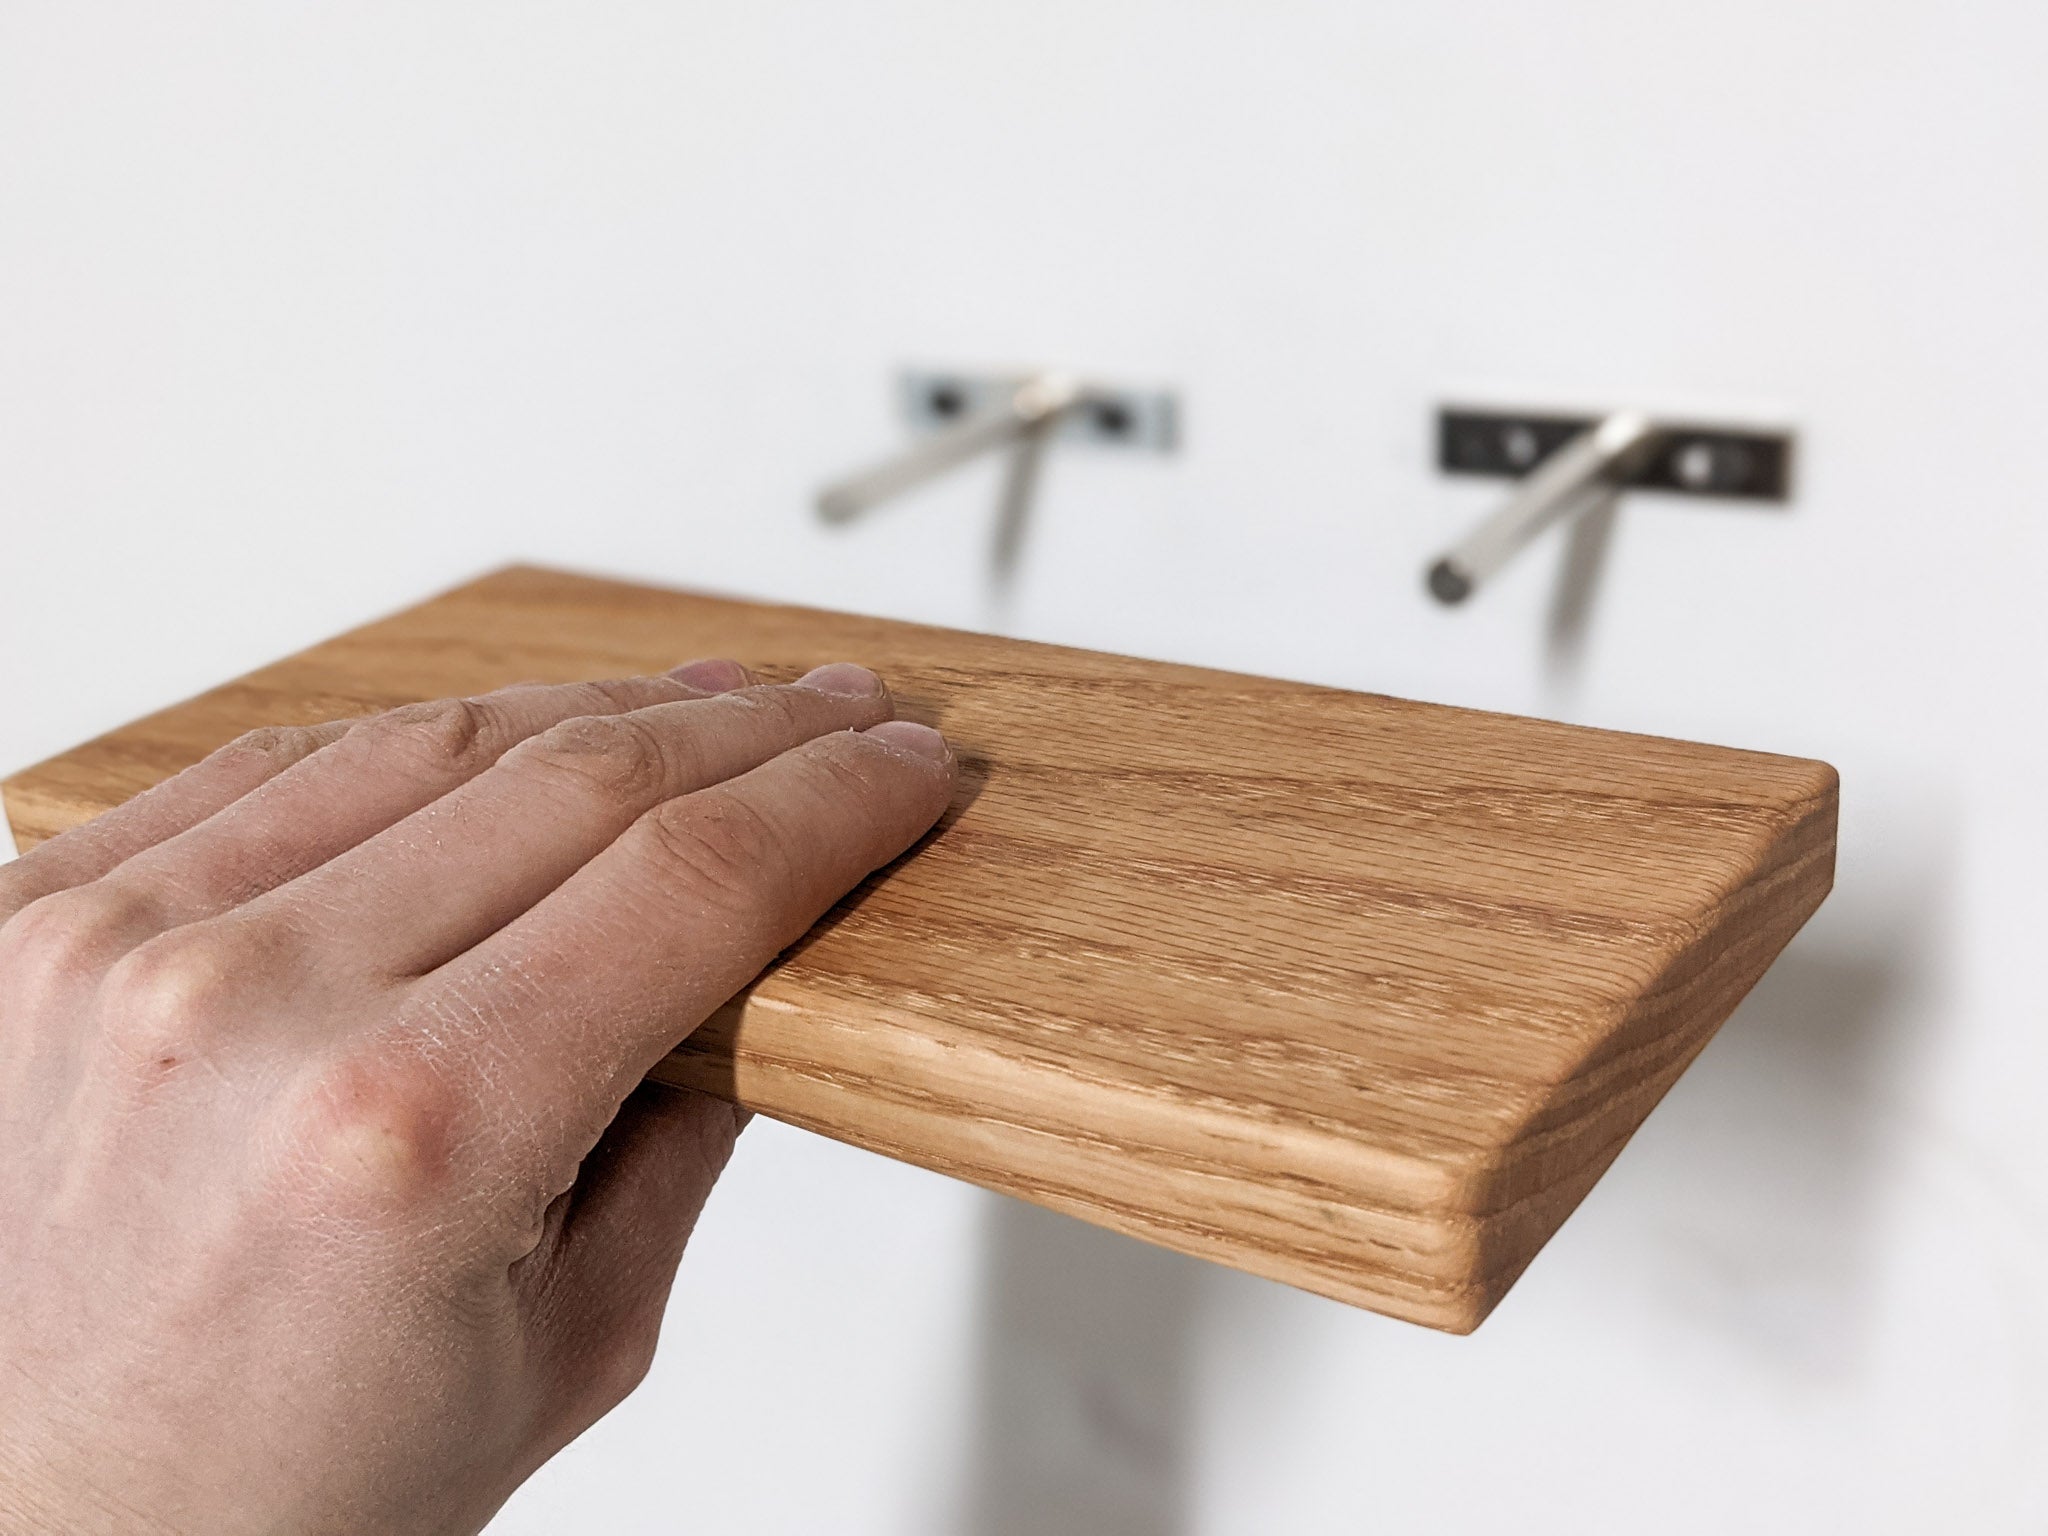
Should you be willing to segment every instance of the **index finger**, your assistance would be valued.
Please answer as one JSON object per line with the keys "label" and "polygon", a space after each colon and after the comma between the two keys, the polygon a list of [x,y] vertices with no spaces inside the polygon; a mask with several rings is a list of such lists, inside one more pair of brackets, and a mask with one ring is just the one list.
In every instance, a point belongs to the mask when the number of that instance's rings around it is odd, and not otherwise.
{"label": "index finger", "polygon": [[472,949],[416,982],[403,1013],[463,1057],[472,1052],[495,1092],[513,1101],[511,1118],[537,1139],[533,1152],[558,1170],[579,1160],[651,1067],[867,875],[898,857],[935,823],[952,798],[957,767],[940,733],[909,721],[817,737],[738,777],[657,806],[535,907]]}

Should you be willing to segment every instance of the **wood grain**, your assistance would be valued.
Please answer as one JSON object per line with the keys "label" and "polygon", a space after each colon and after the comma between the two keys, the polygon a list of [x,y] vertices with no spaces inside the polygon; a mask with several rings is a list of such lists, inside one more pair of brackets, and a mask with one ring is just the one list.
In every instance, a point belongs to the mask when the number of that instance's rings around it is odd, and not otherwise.
{"label": "wood grain", "polygon": [[1464,1332],[1484,1318],[1831,886],[1836,775],[1816,762],[1633,736],[830,613],[743,603],[521,568],[503,571],[102,737],[6,781],[6,809],[24,846],[91,817],[257,724],[310,722],[520,681],[647,673],[699,655],[733,655],[778,678],[828,659],[858,659],[885,672],[907,715],[942,726],[970,769],[954,811],[920,851],[873,879],[667,1060],[655,1075],[736,1098],[759,1112],[1158,1242],[1414,1321]]}

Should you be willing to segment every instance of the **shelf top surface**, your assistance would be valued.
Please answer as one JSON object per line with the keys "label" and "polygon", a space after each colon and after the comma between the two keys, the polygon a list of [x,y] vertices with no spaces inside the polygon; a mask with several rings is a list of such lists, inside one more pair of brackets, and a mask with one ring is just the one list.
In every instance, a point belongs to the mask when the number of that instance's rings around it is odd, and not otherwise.
{"label": "shelf top surface", "polygon": [[773,680],[835,658],[861,661],[885,675],[904,715],[941,726],[964,763],[961,793],[938,833],[867,884],[755,985],[747,1003],[970,1044],[978,1060],[1055,1063],[1068,1080],[1210,1123],[1212,1140],[1291,1141],[1296,1164],[1343,1164],[1338,1180],[1390,1208],[1486,1210],[1523,1198],[1544,1157],[1503,1186],[1506,1148],[1539,1146],[1608,1058],[1623,1059],[1657,998],[1716,928],[1733,922],[1794,831],[1824,813],[1831,858],[1834,773],[1810,761],[1589,729],[846,615],[707,597],[515,567],[333,640],[27,770],[6,784],[8,810],[27,843],[89,818],[256,725],[311,722],[508,684],[654,672],[699,655],[731,655]]}

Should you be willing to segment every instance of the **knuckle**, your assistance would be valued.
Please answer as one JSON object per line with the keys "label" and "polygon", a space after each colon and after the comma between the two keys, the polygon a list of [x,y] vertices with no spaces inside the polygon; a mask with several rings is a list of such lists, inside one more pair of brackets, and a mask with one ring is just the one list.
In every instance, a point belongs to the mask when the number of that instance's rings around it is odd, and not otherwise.
{"label": "knuckle", "polygon": [[888,776],[892,765],[889,752],[855,731],[843,731],[814,739],[790,755],[787,785],[801,819],[841,825],[850,822],[864,824],[879,812],[891,795]]}
{"label": "knuckle", "polygon": [[446,1080],[415,1055],[370,1046],[314,1070],[289,1103],[287,1133],[298,1161],[327,1193],[345,1205],[374,1212],[404,1211],[422,1204],[451,1183],[451,1166],[466,1127],[466,1107]]}
{"label": "knuckle", "polygon": [[688,1161],[692,1166],[691,1180],[699,1189],[710,1190],[731,1161],[746,1114],[735,1105],[698,1091],[663,1088],[665,1094],[683,1093],[696,1100],[701,1112],[691,1115],[689,1122],[694,1133],[688,1140]]}
{"label": "knuckle", "polygon": [[20,909],[0,929],[0,964],[4,964],[10,987],[32,990],[93,972],[133,941],[136,935],[154,930],[157,903],[148,894],[119,882],[104,880],[39,897]]}
{"label": "knuckle", "polygon": [[576,696],[589,702],[593,713],[622,713],[667,700],[681,700],[692,696],[693,691],[684,684],[670,678],[645,678],[641,679],[606,679],[590,680],[576,685]]}
{"label": "knuckle", "polygon": [[4,936],[6,924],[41,893],[25,860],[17,859],[0,863],[0,936]]}
{"label": "knuckle", "polygon": [[669,749],[649,726],[628,715],[582,716],[557,725],[514,750],[521,769],[542,777],[566,781],[579,791],[593,792],[608,800],[637,803],[658,795],[671,778]]}
{"label": "knuckle", "polygon": [[311,755],[332,739],[330,734],[310,726],[265,726],[248,731],[221,748],[217,756],[223,759],[248,761],[257,766],[279,772]]}
{"label": "knuckle", "polygon": [[877,745],[856,732],[843,731],[817,739],[806,749],[802,766],[813,794],[838,800],[869,801],[878,793],[877,773],[881,766]]}
{"label": "knuckle", "polygon": [[424,702],[396,709],[356,725],[350,733],[362,751],[374,758],[397,754],[421,763],[438,774],[465,774],[481,767],[495,756],[495,716],[489,707],[476,700],[455,698]]}
{"label": "knuckle", "polygon": [[761,903],[765,892],[785,885],[794,861],[788,837],[768,815],[738,797],[722,796],[702,802],[670,801],[645,814],[635,830],[650,859],[662,869],[664,881],[706,906],[729,910],[745,909]]}
{"label": "knuckle", "polygon": [[235,992],[248,973],[250,957],[243,946],[227,940],[219,930],[196,926],[162,935],[127,953],[109,970],[100,987],[101,1038],[116,1060],[153,1073],[165,1072],[204,1050],[219,1033],[230,1012]]}
{"label": "knuckle", "polygon": [[753,716],[753,728],[761,733],[793,743],[815,738],[819,733],[839,728],[851,714],[871,714],[875,700],[848,700],[802,688],[769,686],[725,695],[719,702],[739,714]]}
{"label": "knuckle", "polygon": [[804,692],[790,687],[763,686],[736,691],[720,697],[717,703],[719,708],[732,711],[736,715],[764,717],[774,723],[794,723],[805,705],[813,703],[823,695],[803,697]]}
{"label": "knuckle", "polygon": [[612,1406],[621,1402],[640,1386],[650,1373],[657,1351],[659,1333],[658,1314],[654,1324],[636,1319],[594,1353],[592,1390],[594,1396]]}

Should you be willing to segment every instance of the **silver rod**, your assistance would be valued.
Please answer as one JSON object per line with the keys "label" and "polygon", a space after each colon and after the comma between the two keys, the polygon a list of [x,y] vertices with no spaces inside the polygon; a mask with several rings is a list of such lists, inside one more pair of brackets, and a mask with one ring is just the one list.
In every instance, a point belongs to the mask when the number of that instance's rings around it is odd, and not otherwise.
{"label": "silver rod", "polygon": [[1049,438],[1057,420],[1051,417],[1026,428],[1009,454],[999,499],[990,566],[991,586],[998,603],[1006,602],[1016,574],[1037,482]]}
{"label": "silver rod", "polygon": [[1546,627],[1546,670],[1552,684],[1568,686],[1575,682],[1584,651],[1601,573],[1614,528],[1622,488],[1610,483],[1587,506],[1572,515],[1566,533],[1566,542]]}
{"label": "silver rod", "polygon": [[1656,441],[1660,430],[1650,418],[1638,412],[1618,412],[1566,443],[1521,481],[1505,505],[1429,568],[1428,587],[1444,604],[1460,603],[1545,528],[1583,513],[1610,497]]}
{"label": "silver rod", "polygon": [[1017,442],[1031,433],[1050,427],[1080,400],[1082,392],[1076,381],[1060,375],[1039,375],[1025,381],[1003,405],[921,441],[903,453],[827,486],[817,497],[817,512],[827,523],[846,523],[885,501],[983,453]]}

